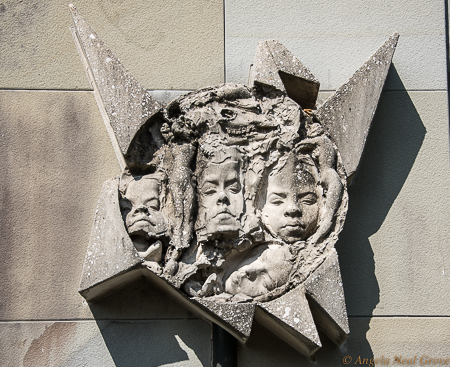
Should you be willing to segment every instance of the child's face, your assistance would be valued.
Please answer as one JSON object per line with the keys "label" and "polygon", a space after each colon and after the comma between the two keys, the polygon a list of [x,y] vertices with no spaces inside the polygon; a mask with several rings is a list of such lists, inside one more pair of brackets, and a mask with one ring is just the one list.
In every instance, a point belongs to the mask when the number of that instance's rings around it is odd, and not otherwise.
{"label": "child's face", "polygon": [[268,185],[266,201],[265,205],[262,211],[264,223],[274,234],[286,242],[290,243],[300,240],[306,240],[316,226],[319,212],[318,197],[315,181],[311,175],[304,171],[297,171],[291,172],[287,169],[283,169],[273,176]]}
{"label": "child's face", "polygon": [[120,201],[120,205],[122,212],[125,217],[126,226],[130,235],[140,235],[148,237],[153,237],[158,236],[166,231],[166,225],[163,214],[160,212],[159,191],[159,184],[157,179],[141,179],[137,181],[131,181],[128,187],[124,198]]}

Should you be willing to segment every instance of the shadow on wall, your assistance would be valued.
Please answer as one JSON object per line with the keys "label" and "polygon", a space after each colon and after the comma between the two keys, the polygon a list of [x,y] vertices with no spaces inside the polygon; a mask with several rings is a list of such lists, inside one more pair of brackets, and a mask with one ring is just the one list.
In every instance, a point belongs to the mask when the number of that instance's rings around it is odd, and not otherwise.
{"label": "shadow on wall", "polygon": [[344,229],[336,246],[339,256],[350,325],[357,325],[358,330],[351,329],[351,334],[346,343],[347,347],[359,355],[370,353],[367,358],[373,357],[372,350],[366,338],[364,346],[359,339],[364,336],[370,328],[369,324],[375,308],[379,301],[380,291],[375,272],[374,252],[368,239],[378,231],[404,184],[414,163],[424,139],[426,131],[421,119],[399,77],[393,64],[388,73],[388,81],[400,88],[395,91],[386,91],[382,93],[369,135],[358,172],[349,189],[349,209]]}
{"label": "shadow on wall", "polygon": [[97,302],[89,305],[108,351],[116,367],[146,366],[181,365],[209,366],[211,355],[211,335],[210,326],[204,322],[196,318],[144,279]]}

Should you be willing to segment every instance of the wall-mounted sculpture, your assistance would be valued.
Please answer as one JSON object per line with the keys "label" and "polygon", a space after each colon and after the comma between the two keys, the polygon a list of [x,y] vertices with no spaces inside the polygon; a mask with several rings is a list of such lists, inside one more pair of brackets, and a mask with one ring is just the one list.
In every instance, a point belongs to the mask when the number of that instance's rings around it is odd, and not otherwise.
{"label": "wall-mounted sculpture", "polygon": [[260,42],[250,76],[250,86],[225,84],[188,93],[162,107],[139,84],[71,6],[75,26],[72,31],[124,174],[104,184],[86,257],[79,293],[89,300],[95,300],[127,284],[138,277],[145,276],[202,318],[219,325],[244,342],[248,339],[254,318],[305,355],[311,356],[321,345],[316,326],[321,327],[335,343],[342,344],[349,332],[345,304],[335,245],[343,226],[347,209],[347,182],[355,173],[398,38],[395,34],[357,71],[353,77],[320,107],[316,102],[320,84],[309,71],[277,41]]}

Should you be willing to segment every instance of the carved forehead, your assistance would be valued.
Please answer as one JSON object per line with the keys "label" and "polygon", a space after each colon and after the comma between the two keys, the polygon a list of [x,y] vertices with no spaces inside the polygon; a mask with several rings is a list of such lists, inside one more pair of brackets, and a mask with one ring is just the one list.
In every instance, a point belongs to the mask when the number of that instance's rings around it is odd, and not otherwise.
{"label": "carved forehead", "polygon": [[269,185],[273,184],[286,185],[316,185],[319,180],[317,168],[313,164],[312,158],[304,157],[299,157],[291,153],[285,161],[280,161],[270,174],[268,181]]}
{"label": "carved forehead", "polygon": [[147,175],[139,176],[134,176],[127,174],[122,175],[119,186],[119,190],[122,196],[131,195],[135,192],[143,191],[143,193],[148,192],[160,194],[159,193],[161,190],[161,186],[164,180],[162,175],[159,173],[155,173]]}

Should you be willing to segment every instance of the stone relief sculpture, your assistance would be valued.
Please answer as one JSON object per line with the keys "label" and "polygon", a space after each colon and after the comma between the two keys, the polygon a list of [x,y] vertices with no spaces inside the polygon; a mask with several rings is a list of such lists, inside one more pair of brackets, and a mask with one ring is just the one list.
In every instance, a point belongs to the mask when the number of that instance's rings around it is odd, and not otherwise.
{"label": "stone relief sculpture", "polygon": [[[342,131],[355,130],[358,142],[365,140],[398,37],[392,36],[352,78],[320,107],[316,102],[319,83],[305,67],[277,41],[260,43],[250,77],[250,86],[229,83],[186,93],[162,108],[135,80],[72,7],[75,26],[72,32],[112,138],[123,170],[121,177],[105,183],[89,245],[80,292],[87,300],[94,300],[140,276],[148,278],[201,317],[218,324],[244,342],[249,338],[253,317],[305,355],[312,355],[321,345],[316,326],[321,327],[338,344],[344,341],[349,331],[335,246],[344,224],[348,201],[347,182],[356,170],[364,143],[359,143],[359,152],[341,157],[340,146],[345,147],[347,136]],[[353,120],[339,121],[341,106],[354,110]],[[356,79],[362,75],[376,80],[369,88],[360,86]],[[123,83],[123,93],[111,95],[109,86]],[[355,103],[354,94],[365,96],[368,104],[361,106]],[[342,129],[334,125],[341,123],[348,124]]]}

